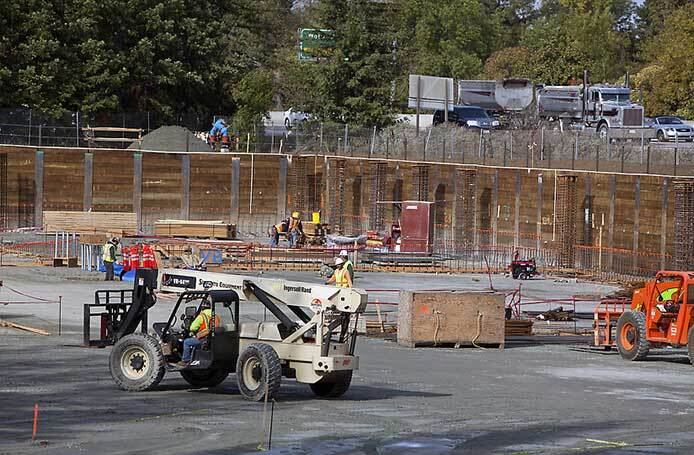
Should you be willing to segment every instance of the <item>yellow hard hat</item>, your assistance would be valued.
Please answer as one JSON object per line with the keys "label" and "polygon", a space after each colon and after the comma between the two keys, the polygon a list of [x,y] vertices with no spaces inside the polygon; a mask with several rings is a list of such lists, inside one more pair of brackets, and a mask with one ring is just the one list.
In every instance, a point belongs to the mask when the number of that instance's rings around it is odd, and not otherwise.
{"label": "yellow hard hat", "polygon": [[297,219],[299,218],[299,212],[295,211],[294,213],[293,211],[291,217]]}

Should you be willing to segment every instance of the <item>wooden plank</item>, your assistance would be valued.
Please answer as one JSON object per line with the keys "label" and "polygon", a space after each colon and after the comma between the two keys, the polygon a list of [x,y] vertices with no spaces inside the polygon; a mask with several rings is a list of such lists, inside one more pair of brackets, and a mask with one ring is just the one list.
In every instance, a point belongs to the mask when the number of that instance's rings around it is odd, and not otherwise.
{"label": "wooden plank", "polygon": [[66,211],[45,211],[43,214],[43,227],[45,232],[50,233],[58,231],[63,231],[81,233],[98,233],[124,235],[137,233],[136,214],[131,212],[88,212]]}
{"label": "wooden plank", "polygon": [[6,327],[18,329],[46,336],[50,335],[50,333],[44,330],[32,327],[22,325],[11,322],[6,320],[0,319],[0,327]]}
{"label": "wooden plank", "polygon": [[177,220],[160,220],[155,222],[154,227],[154,232],[157,236],[180,237],[195,237],[225,239],[233,239],[235,236],[235,226],[231,224],[220,221],[199,221]]}

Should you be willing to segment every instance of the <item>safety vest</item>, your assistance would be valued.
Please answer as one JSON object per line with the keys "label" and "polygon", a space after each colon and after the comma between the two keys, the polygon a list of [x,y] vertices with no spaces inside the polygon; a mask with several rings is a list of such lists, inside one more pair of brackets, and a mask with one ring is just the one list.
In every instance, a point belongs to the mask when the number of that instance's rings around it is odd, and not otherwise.
{"label": "safety vest", "polygon": [[670,288],[660,293],[659,300],[662,301],[668,301],[673,300],[673,298],[679,289],[675,287],[676,288]]}
{"label": "safety vest", "polygon": [[343,266],[343,268],[349,271],[350,271],[350,277],[353,281],[354,277],[354,267],[352,262],[350,261],[352,260],[346,260],[346,261]]}
{"label": "safety vest", "polygon": [[112,256],[111,252],[111,248],[112,246],[115,250],[115,246],[112,243],[108,242],[103,246],[102,259],[105,262],[115,262],[115,257]]}
{"label": "safety vest", "polygon": [[[211,310],[204,310],[199,314],[202,318],[202,322],[196,334],[196,338],[201,340],[207,337],[210,332]],[[221,323],[220,317],[215,315],[215,327],[218,327]]]}
{"label": "safety vest", "polygon": [[335,269],[335,282],[337,287],[345,287],[345,288],[349,287],[348,275],[349,273],[344,264],[342,268]]}

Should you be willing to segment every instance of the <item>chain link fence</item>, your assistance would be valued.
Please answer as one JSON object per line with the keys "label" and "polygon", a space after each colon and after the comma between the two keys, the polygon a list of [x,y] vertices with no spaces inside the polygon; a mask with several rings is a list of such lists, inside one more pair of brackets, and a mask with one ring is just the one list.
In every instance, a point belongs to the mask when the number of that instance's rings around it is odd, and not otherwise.
{"label": "chain link fence", "polygon": [[[289,129],[282,125],[265,121],[256,125],[249,131],[236,132],[228,149],[231,153],[315,154],[335,156],[513,167],[558,169],[690,176],[694,175],[694,143],[653,142],[638,131],[629,139],[601,138],[592,130],[559,130],[553,123],[533,129],[504,129],[484,130],[443,125],[418,130],[405,122],[382,129],[309,121],[302,122]],[[151,113],[143,113],[84,115],[77,112],[55,117],[44,115],[28,109],[0,109],[0,144],[42,146],[127,148],[133,141],[123,129],[139,130],[142,135],[171,122],[164,122]],[[186,128],[203,139],[212,119],[192,114],[178,114],[173,123]],[[91,142],[89,128],[109,127],[115,130],[102,133],[111,137],[107,142]]]}

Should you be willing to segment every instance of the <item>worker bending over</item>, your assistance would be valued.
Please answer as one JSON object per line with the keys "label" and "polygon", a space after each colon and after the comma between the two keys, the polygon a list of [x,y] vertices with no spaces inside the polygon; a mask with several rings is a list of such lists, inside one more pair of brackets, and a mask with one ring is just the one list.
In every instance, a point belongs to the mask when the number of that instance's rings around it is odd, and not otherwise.
{"label": "worker bending over", "polygon": [[286,234],[288,229],[289,223],[289,219],[286,219],[275,225],[271,226],[269,234],[270,238],[270,247],[278,247],[279,243],[280,234]]}
{"label": "worker bending over", "polygon": [[104,265],[105,271],[105,281],[114,281],[114,265],[116,262],[117,250],[119,242],[118,238],[112,237],[102,248],[102,260]]}
{"label": "worker bending over", "polygon": [[332,276],[327,280],[326,284],[330,284],[334,283],[338,287],[351,288],[353,284],[351,279],[350,274],[345,266],[346,262],[342,257],[336,257],[335,260],[335,270]]}
{"label": "worker bending over", "polygon": [[[201,303],[201,310],[197,317],[194,319],[189,328],[190,336],[184,340],[182,358],[178,365],[182,367],[185,367],[189,365],[192,357],[193,351],[201,346],[203,340],[209,335],[212,316],[211,305],[209,301],[206,300]],[[218,324],[220,321],[214,321]]]}
{"label": "worker bending over", "polygon": [[291,248],[292,247],[298,246],[299,241],[300,241],[304,234],[301,220],[299,218],[299,212],[293,212],[289,220],[287,237]]}

